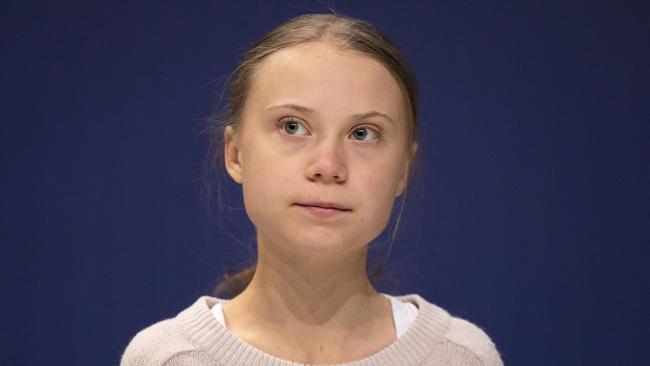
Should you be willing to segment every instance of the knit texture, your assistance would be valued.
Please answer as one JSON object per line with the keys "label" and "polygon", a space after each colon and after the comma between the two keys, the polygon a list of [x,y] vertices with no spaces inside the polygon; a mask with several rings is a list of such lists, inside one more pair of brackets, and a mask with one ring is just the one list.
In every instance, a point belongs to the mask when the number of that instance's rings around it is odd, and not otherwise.
{"label": "knit texture", "polygon": [[[139,332],[130,343],[122,357],[121,366],[211,366],[215,365],[234,366],[306,366],[276,357],[252,346],[234,335],[215,318],[210,309],[221,299],[205,296],[199,298],[196,302],[173,318],[161,321]],[[443,365],[458,366],[503,366],[502,362],[494,344],[482,330],[468,321],[451,316],[441,308],[428,302],[418,295],[396,296],[403,301],[410,301],[418,307],[418,315],[406,332],[389,346],[366,358],[337,365],[354,366],[439,366]]]}

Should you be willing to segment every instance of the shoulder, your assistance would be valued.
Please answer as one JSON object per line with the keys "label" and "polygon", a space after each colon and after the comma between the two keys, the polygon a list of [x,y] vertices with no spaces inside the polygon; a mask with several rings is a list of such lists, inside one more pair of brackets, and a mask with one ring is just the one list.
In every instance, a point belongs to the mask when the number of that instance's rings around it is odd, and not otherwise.
{"label": "shoulder", "polygon": [[464,349],[476,355],[483,365],[490,366],[502,366],[503,364],[495,345],[487,334],[480,328],[476,325],[464,319],[456,317],[451,317],[450,327],[446,337],[450,345],[454,345]]}
{"label": "shoulder", "polygon": [[177,325],[175,319],[167,319],[150,326],[144,329],[135,335],[128,345],[122,357],[120,366],[152,366],[165,365],[170,359],[179,354],[191,351],[196,348],[184,338]]}
{"label": "shoulder", "polygon": [[401,298],[414,302],[419,307],[419,312],[429,317],[435,316],[439,323],[445,325],[439,327],[440,332],[436,336],[441,337],[442,353],[446,355],[443,357],[452,360],[461,359],[469,361],[461,364],[472,364],[486,366],[503,366],[503,363],[495,345],[487,334],[478,326],[464,319],[450,315],[447,311],[436,305],[427,301],[418,295],[406,295]]}
{"label": "shoulder", "polygon": [[184,327],[185,323],[183,317],[183,315],[193,311],[198,307],[205,303],[205,298],[201,297],[194,304],[181,312],[178,316],[158,322],[142,330],[135,335],[126,348],[122,356],[120,366],[159,366],[172,364],[174,360],[187,354],[196,352],[198,348],[187,335]]}

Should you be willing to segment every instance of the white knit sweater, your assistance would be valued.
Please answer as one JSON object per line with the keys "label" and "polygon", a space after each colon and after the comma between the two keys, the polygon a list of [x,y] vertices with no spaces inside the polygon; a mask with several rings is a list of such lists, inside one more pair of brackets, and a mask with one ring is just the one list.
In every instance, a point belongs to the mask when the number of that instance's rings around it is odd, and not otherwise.
{"label": "white knit sweater", "polygon": [[[216,319],[210,310],[220,299],[204,296],[173,318],[159,322],[139,332],[130,343],[122,357],[121,366],[210,366],[214,365],[233,366],[305,366],[305,365],[281,359],[256,348],[235,336]],[[441,308],[428,302],[418,295],[397,296],[401,301],[410,301],[418,307],[418,315],[405,333],[394,341],[391,345],[368,357],[340,365],[351,366],[438,366],[442,365],[465,366],[502,366],[503,364],[497,351],[490,339],[480,328],[462,319],[451,316]]]}

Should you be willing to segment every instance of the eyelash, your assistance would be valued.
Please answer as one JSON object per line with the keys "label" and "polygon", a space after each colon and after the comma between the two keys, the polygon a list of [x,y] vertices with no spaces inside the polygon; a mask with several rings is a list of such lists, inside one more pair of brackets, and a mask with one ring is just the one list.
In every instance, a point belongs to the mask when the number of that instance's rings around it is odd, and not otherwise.
{"label": "eyelash", "polygon": [[[291,134],[286,133],[283,129],[286,123],[297,123],[308,131],[304,124],[301,120],[297,118],[292,116],[288,116],[279,120],[277,124],[278,129],[283,133],[287,135],[292,136]],[[378,128],[373,126],[365,125],[359,125],[361,126],[356,126],[348,136],[349,138],[353,132],[359,129],[365,129],[373,133],[376,137],[371,141],[380,140],[381,135]],[[355,140],[358,141],[364,141],[362,140]]]}

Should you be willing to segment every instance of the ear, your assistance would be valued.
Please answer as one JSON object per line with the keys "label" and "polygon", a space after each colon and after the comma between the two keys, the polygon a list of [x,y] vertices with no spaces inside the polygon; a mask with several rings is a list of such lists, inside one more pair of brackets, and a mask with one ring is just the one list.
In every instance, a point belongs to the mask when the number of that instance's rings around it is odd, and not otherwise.
{"label": "ear", "polygon": [[412,164],[415,158],[418,148],[418,144],[413,142],[409,150],[407,158],[407,162],[404,166],[404,168],[400,174],[400,176],[397,187],[397,191],[394,197],[398,197],[405,192],[408,183]]}
{"label": "ear", "polygon": [[224,161],[225,167],[228,173],[233,180],[241,185],[242,179],[242,168],[239,141],[237,134],[232,126],[226,126],[224,130]]}

